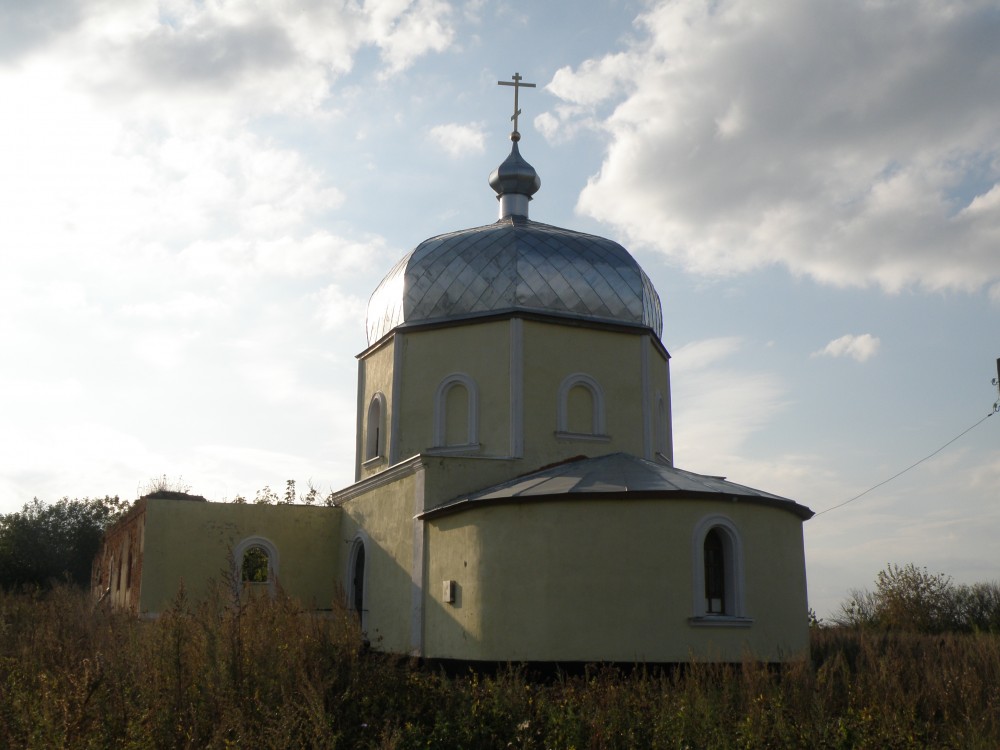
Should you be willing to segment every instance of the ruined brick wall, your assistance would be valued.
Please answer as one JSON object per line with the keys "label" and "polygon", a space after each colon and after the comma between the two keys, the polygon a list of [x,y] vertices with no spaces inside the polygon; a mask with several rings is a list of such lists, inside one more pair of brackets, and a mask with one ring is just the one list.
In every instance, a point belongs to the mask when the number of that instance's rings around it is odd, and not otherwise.
{"label": "ruined brick wall", "polygon": [[107,530],[92,567],[92,588],[95,598],[117,609],[124,609],[138,614],[141,588],[146,508],[145,500],[139,500],[123,519]]}

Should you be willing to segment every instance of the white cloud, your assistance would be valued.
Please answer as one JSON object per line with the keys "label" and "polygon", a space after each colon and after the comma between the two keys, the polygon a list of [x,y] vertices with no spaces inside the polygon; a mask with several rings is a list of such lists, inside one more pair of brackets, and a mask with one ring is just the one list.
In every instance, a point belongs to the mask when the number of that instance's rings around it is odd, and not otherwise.
{"label": "white cloud", "polygon": [[[997,477],[996,459],[984,459],[978,452],[957,450],[943,454],[852,503],[809,521],[805,526],[807,551],[809,555],[810,599],[823,615],[835,610],[852,586],[870,586],[877,572],[890,562],[900,564],[911,562],[954,576],[957,582],[984,581],[995,577],[995,564],[981,550],[992,550],[992,540],[1000,517],[989,482]],[[843,488],[839,498],[824,488],[825,501],[814,503],[814,510],[824,511],[872,486],[859,484]],[[873,476],[870,483],[885,477]]]}
{"label": "white cloud", "polygon": [[786,387],[778,377],[769,373],[751,371],[727,363],[745,344],[740,338],[728,337],[693,342],[674,351],[671,360],[671,382],[673,393],[675,459],[679,466],[698,471],[731,473],[736,466],[746,463],[740,457],[745,451],[748,437],[766,426],[785,405]]}
{"label": "white cloud", "polygon": [[198,331],[177,329],[166,331],[147,331],[136,337],[133,346],[134,356],[147,367],[159,368],[167,372],[189,360],[192,345],[199,339]]}
{"label": "white cloud", "polygon": [[220,130],[260,113],[312,113],[328,103],[336,80],[352,70],[355,56],[365,47],[378,48],[383,63],[382,78],[402,72],[422,55],[447,49],[454,37],[451,5],[441,0],[373,0],[363,3],[321,3],[304,1],[291,3],[205,2],[136,0],[128,3],[94,3],[82,14],[68,3],[65,12],[57,12],[58,1],[47,4],[44,24],[33,24],[12,4],[0,5],[0,28],[18,28],[17,43],[6,47],[8,55],[19,63],[19,73],[40,68],[63,79],[65,90],[99,97],[105,109],[113,109],[131,121],[152,123],[154,129],[167,122],[172,130]]}
{"label": "white cloud", "polygon": [[576,72],[567,66],[555,71],[552,81],[545,87],[558,97],[582,105],[592,105],[600,103],[618,94],[623,89],[627,90],[633,87],[637,72],[636,65],[641,61],[634,56],[624,53],[608,55],[596,60],[592,59],[584,62]]}
{"label": "white cloud", "polygon": [[204,294],[197,294],[190,292],[181,292],[176,295],[161,301],[151,301],[133,302],[123,305],[122,312],[125,316],[132,316],[152,321],[205,319],[226,313],[227,306],[219,300]]}
{"label": "white cloud", "polygon": [[847,334],[831,341],[821,350],[816,352],[811,356],[825,356],[837,358],[844,357],[849,357],[859,362],[864,362],[877,354],[880,347],[880,339],[866,333],[859,335]]}
{"label": "white cloud", "polygon": [[589,108],[576,105],[559,104],[551,111],[542,112],[533,119],[533,125],[542,135],[548,141],[555,144],[564,143],[572,140],[579,132],[584,130],[597,131],[602,129],[604,123],[593,115]]}
{"label": "white cloud", "polygon": [[715,364],[738,351],[744,345],[739,337],[719,337],[689,343],[674,353],[674,359],[680,358],[674,367],[681,366],[682,372],[701,370]]}
{"label": "white cloud", "polygon": [[610,141],[603,165],[581,193],[578,209],[618,227],[632,242],[657,248],[699,273],[728,274],[778,264],[827,284],[974,290],[1000,280],[1000,59],[1000,16],[988,0],[957,0],[929,3],[802,2],[798,0],[679,0],[658,3],[639,19],[644,35],[622,51],[557,71],[547,88],[564,102],[540,120],[543,132],[553,141],[576,128],[600,123]]}
{"label": "white cloud", "polygon": [[316,315],[324,330],[336,330],[346,326],[352,326],[366,319],[368,294],[359,295],[347,293],[336,284],[330,284],[319,292]]}
{"label": "white cloud", "polygon": [[718,133],[721,138],[732,138],[737,136],[743,129],[745,125],[745,116],[742,108],[737,102],[733,102],[727,111],[716,119],[716,124]]}
{"label": "white cloud", "polygon": [[439,0],[382,0],[378,2],[366,2],[365,7],[371,14],[371,27],[375,41],[381,50],[383,59],[387,65],[386,76],[394,74],[410,66],[416,58],[431,51],[440,52],[447,48],[453,40],[454,32],[450,24],[451,6]]}
{"label": "white cloud", "polygon": [[[353,3],[136,2],[91,4],[83,14],[72,3],[49,0],[39,25],[11,4],[0,4],[0,99],[17,117],[0,118],[0,203],[11,209],[3,213],[3,272],[0,276],[0,409],[12,426],[0,430],[0,510],[35,494],[45,497],[132,489],[144,476],[181,471],[211,494],[210,482],[246,474],[224,460],[187,466],[192,433],[202,442],[225,443],[235,434],[250,448],[320,455],[330,440],[318,439],[346,422],[330,391],[353,393],[351,361],[330,363],[330,351],[364,347],[363,298],[335,290],[370,290],[394,254],[381,237],[354,228],[342,210],[348,194],[333,182],[351,176],[334,158],[316,159],[309,132],[336,119],[329,109],[350,106],[361,86],[337,87],[364,46],[379,53],[383,75],[396,74],[427,52],[444,49],[451,38],[449,5],[437,2]],[[334,463],[318,463],[312,477],[351,476],[352,435]]]}
{"label": "white cloud", "polygon": [[433,126],[429,134],[430,140],[446,152],[451,158],[459,158],[471,154],[483,153],[485,138],[484,127],[482,123],[465,124],[452,123]]}
{"label": "white cloud", "polygon": [[[159,467],[167,464],[163,456],[152,451],[138,439],[104,423],[66,419],[58,425],[38,424],[30,435],[0,426],[0,500],[4,500],[5,512],[13,509],[11,498],[18,497],[23,502],[34,496],[50,502],[62,497],[104,496],[110,487],[129,487],[151,467]],[[61,457],[55,466],[50,459],[53,454]]]}

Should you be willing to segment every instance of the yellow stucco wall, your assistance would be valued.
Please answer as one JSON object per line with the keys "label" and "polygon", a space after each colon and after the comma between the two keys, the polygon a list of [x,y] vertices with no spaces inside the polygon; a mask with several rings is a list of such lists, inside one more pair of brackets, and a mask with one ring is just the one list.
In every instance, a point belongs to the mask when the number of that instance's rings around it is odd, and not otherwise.
{"label": "yellow stucco wall", "polygon": [[403,341],[397,342],[395,336],[391,336],[378,347],[366,353],[359,361],[359,393],[356,429],[358,443],[356,459],[356,478],[360,479],[379,472],[388,467],[387,455],[381,460],[367,462],[365,452],[368,426],[366,422],[369,405],[376,393],[380,392],[385,396],[386,412],[381,420],[385,431],[385,449],[384,453],[388,453],[390,432],[395,405],[392,398],[394,373],[394,348]]}
{"label": "yellow stucco wall", "polygon": [[230,504],[183,500],[149,499],[146,503],[140,613],[150,615],[162,612],[174,598],[182,581],[189,597],[199,598],[208,593],[211,580],[225,584],[232,565],[231,551],[244,539],[254,536],[265,537],[278,551],[278,581],[286,593],[317,609],[330,608],[340,577],[337,541],[342,511],[338,508],[280,505]]}
{"label": "yellow stucco wall", "polygon": [[[488,506],[428,522],[426,655],[439,658],[502,660],[592,660],[682,662],[698,658],[738,661],[748,654],[772,662],[803,654],[807,646],[807,611],[801,519],[785,511],[756,505],[683,500],[588,500]],[[743,541],[746,615],[754,621],[749,627],[709,627],[693,625],[692,531],[700,518],[721,513],[736,525]],[[441,602],[441,581],[456,580],[459,596],[455,606]]]}
{"label": "yellow stucco wall", "polygon": [[[367,407],[378,390],[388,398],[387,431],[394,415],[399,419],[396,461],[435,452],[435,395],[443,380],[458,372],[474,380],[478,393],[478,448],[464,453],[481,458],[521,458],[509,466],[508,478],[575,455],[601,455],[619,450],[651,458],[656,451],[656,396],[661,395],[665,404],[665,455],[671,456],[669,374],[666,353],[655,338],[640,331],[614,330],[535,320],[503,320],[472,322],[415,331],[398,331],[378,347],[361,355],[358,422],[363,453]],[[588,403],[577,391],[571,395],[567,430],[557,436],[557,413],[560,387],[566,377],[580,372],[596,380],[604,394],[605,439],[593,440],[567,436],[589,420],[574,411],[573,405]],[[362,479],[389,467],[387,461],[359,468],[358,477]],[[514,456],[512,433],[519,429],[523,442],[520,456]],[[520,383],[520,408],[512,408],[512,392],[517,392]],[[450,412],[445,421],[453,432],[458,424]],[[513,356],[511,350],[520,339],[520,356]],[[394,378],[399,404],[393,403]]]}
{"label": "yellow stucco wall", "polygon": [[411,649],[411,612],[413,589],[411,574],[413,568],[414,520],[417,498],[423,487],[423,473],[419,462],[415,462],[412,469],[390,483],[379,485],[345,500],[340,500],[344,514],[338,536],[334,541],[339,560],[337,571],[344,583],[345,594],[349,594],[350,556],[355,538],[360,534],[365,541],[366,561],[365,617],[363,621],[367,637],[376,649],[397,653],[409,653]]}
{"label": "yellow stucco wall", "polygon": [[[533,458],[539,466],[575,455],[598,455],[618,451],[643,456],[642,384],[640,366],[640,336],[581,327],[563,326],[527,320],[524,324],[524,359],[525,363],[524,410],[525,456]],[[557,438],[557,395],[564,379],[575,372],[589,375],[599,383],[604,393],[606,434],[611,440],[603,442]]]}
{"label": "yellow stucco wall", "polygon": [[425,509],[429,509],[472,492],[489,487],[538,467],[527,463],[531,459],[505,460],[460,457],[424,456],[423,459],[429,469],[425,480]]}
{"label": "yellow stucco wall", "polygon": [[508,321],[495,321],[472,325],[461,325],[402,334],[404,343],[403,347],[400,400],[400,457],[409,457],[433,448],[434,398],[439,385],[447,376],[457,372],[466,374],[475,381],[478,391],[479,455],[505,456],[509,454],[510,398],[510,365],[509,342],[510,325]]}
{"label": "yellow stucco wall", "polygon": [[[654,454],[658,453],[672,462],[673,458],[672,412],[670,385],[669,361],[663,349],[650,337],[645,343],[649,370],[649,378],[647,395],[650,411],[653,446],[652,447]],[[663,421],[660,429],[662,433],[662,441],[657,438],[658,430],[657,423],[660,419],[657,398],[663,399]]]}
{"label": "yellow stucco wall", "polygon": [[[663,349],[639,333],[529,320],[521,323],[522,405],[520,410],[524,447],[525,471],[578,454],[598,455],[619,450],[645,456],[644,406],[653,409],[657,390],[665,396],[669,419],[669,392],[667,362]],[[478,417],[480,456],[510,456],[511,434],[511,363],[512,321],[504,320],[472,325],[459,325],[401,334],[403,344],[400,419],[400,458],[433,449],[434,393],[444,378],[454,372],[463,372],[476,381],[479,393]],[[558,394],[565,377],[579,372],[596,379],[604,393],[606,434],[611,440],[595,441],[556,436]],[[648,380],[644,394],[642,377],[643,345],[646,349]],[[581,417],[571,414],[569,424],[576,425]]]}
{"label": "yellow stucco wall", "polygon": [[[492,533],[492,529],[485,529],[465,513],[442,518],[426,525],[427,552],[425,556],[426,572],[425,576],[424,609],[425,655],[430,658],[480,659],[485,650],[484,633],[483,587],[481,583],[483,535]],[[450,603],[443,602],[443,584],[445,580],[455,581],[455,601]]]}
{"label": "yellow stucco wall", "polygon": [[[230,550],[248,537],[265,537],[278,551],[278,579],[286,592],[322,610],[347,593],[352,542],[362,537],[366,548],[365,629],[374,648],[394,653],[418,653],[429,658],[513,661],[571,660],[684,662],[693,658],[738,661],[748,655],[773,662],[795,657],[807,649],[806,590],[801,520],[787,511],[761,505],[717,501],[602,498],[548,500],[479,507],[428,521],[415,520],[429,489],[455,481],[454,465],[469,469],[488,462],[432,457],[409,460],[387,475],[347,489],[339,507],[233,505],[179,500],[149,500],[141,517],[144,521],[140,614],[156,614],[169,606],[182,580],[190,598],[207,594],[211,578],[224,583],[230,571]],[[726,517],[742,539],[746,627],[707,627],[694,624],[693,528],[710,515]],[[456,581],[456,601],[444,602],[443,581]]]}

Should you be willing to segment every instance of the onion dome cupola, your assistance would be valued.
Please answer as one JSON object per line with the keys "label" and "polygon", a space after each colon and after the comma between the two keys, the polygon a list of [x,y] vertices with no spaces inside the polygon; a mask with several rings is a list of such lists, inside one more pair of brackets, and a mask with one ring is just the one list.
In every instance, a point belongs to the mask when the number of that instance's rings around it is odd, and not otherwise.
{"label": "onion dome cupola", "polygon": [[[497,193],[501,216],[495,223],[445,234],[423,241],[392,268],[370,297],[367,315],[367,338],[370,346],[396,328],[521,312],[648,328],[659,338],[663,332],[660,298],[647,275],[625,248],[612,240],[528,220],[528,204],[542,184],[534,168],[522,157],[518,149],[517,106],[515,98],[514,130],[511,134],[512,147],[509,156],[491,174],[488,182]],[[527,86],[515,75],[515,86]]]}
{"label": "onion dome cupola", "polygon": [[489,183],[497,194],[497,198],[500,203],[500,220],[507,216],[515,216],[528,217],[528,203],[533,195],[540,189],[541,181],[535,170],[519,153],[517,140],[513,140],[511,154],[490,174]]}

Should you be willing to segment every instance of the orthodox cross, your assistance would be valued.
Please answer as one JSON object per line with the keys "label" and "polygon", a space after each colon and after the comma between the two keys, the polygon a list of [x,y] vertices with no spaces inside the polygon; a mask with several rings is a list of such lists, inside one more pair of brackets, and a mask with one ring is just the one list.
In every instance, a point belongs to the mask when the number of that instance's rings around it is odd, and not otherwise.
{"label": "orthodox cross", "polygon": [[518,117],[521,113],[518,104],[518,95],[520,87],[536,87],[535,83],[523,83],[520,74],[516,72],[512,77],[512,82],[502,81],[498,81],[498,85],[509,86],[514,86],[514,113],[510,118],[514,124],[514,128],[511,136],[513,141],[519,140],[520,135],[518,131]]}

